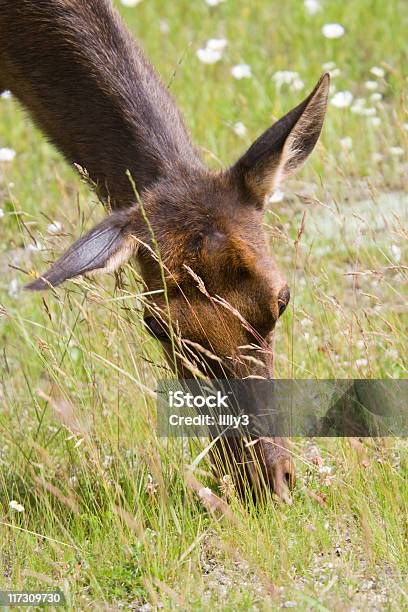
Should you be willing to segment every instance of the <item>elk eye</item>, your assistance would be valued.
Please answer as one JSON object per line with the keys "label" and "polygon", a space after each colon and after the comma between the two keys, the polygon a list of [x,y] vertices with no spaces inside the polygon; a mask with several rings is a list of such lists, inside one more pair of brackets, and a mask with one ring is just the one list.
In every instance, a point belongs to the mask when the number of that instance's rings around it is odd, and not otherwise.
{"label": "elk eye", "polygon": [[280,292],[278,296],[278,300],[279,316],[281,316],[286,309],[287,305],[289,304],[290,298],[290,292],[289,287],[285,286]]}
{"label": "elk eye", "polygon": [[159,340],[168,340],[168,333],[165,324],[161,320],[156,318],[152,316],[145,316],[144,319],[144,323],[149,333],[155,338]]}

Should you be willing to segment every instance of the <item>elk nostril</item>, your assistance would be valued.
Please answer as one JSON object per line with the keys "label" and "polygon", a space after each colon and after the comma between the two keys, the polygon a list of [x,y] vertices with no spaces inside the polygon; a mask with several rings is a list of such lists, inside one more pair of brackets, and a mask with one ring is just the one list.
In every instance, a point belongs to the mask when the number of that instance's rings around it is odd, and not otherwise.
{"label": "elk nostril", "polygon": [[278,297],[278,301],[279,315],[280,317],[282,315],[290,301],[290,290],[288,286],[285,286],[279,293]]}

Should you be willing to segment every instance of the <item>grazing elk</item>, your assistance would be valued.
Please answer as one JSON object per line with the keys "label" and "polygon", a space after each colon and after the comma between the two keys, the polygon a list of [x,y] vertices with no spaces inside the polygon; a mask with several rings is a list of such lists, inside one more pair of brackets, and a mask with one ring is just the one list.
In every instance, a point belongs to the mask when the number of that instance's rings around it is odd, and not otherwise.
{"label": "grazing elk", "polygon": [[[329,83],[328,74],[321,78],[309,97],[262,134],[233,166],[223,171],[208,170],[195,149],[172,98],[108,0],[0,0],[0,89],[10,89],[29,111],[34,120],[69,161],[86,169],[100,196],[112,211],[105,219],[72,245],[48,271],[28,285],[28,289],[41,290],[86,273],[113,271],[135,255],[148,290],[160,290],[146,311],[144,320],[149,331],[159,339],[170,362],[181,377],[188,377],[186,361],[174,344],[184,343],[202,370],[217,378],[272,377],[273,359],[272,342],[275,324],[289,302],[289,288],[268,253],[261,222],[265,201],[276,185],[305,161],[319,138],[325,116]],[[245,445],[235,442],[229,447],[238,474],[249,473],[258,483],[261,478],[279,497],[289,500],[294,468],[283,440],[264,437],[252,445],[260,468],[256,475]]]}

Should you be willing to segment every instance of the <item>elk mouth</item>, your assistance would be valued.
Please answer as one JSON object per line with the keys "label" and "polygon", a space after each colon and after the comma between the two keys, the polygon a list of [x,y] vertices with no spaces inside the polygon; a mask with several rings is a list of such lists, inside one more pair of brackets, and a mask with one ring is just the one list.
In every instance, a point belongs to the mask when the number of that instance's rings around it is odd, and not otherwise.
{"label": "elk mouth", "polygon": [[255,503],[268,498],[268,494],[279,501],[288,505],[292,505],[293,501],[291,492],[295,485],[295,471],[292,459],[286,447],[284,439],[280,438],[273,438],[261,437],[247,440],[243,438],[225,438],[218,440],[211,453],[217,475],[221,473],[228,473],[231,477],[237,492],[242,500],[248,499],[248,494]]}
{"label": "elk mouth", "polygon": [[293,462],[288,450],[287,451],[285,440],[281,438],[276,438],[260,437],[254,446],[256,461],[251,474],[257,495],[263,496],[266,489],[273,493],[273,496],[280,501],[289,505],[293,503],[291,492],[295,484],[295,471]]}

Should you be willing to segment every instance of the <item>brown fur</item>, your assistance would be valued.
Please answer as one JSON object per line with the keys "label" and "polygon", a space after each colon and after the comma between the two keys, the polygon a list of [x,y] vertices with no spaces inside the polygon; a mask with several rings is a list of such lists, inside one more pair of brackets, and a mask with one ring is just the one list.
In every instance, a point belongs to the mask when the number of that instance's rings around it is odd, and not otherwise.
{"label": "brown fur", "polygon": [[179,113],[158,76],[151,67],[108,0],[20,0],[16,2],[4,0],[0,4],[0,81],[15,94],[30,111],[33,118],[70,162],[75,162],[87,169],[92,180],[97,183],[101,194],[110,196],[112,206],[127,205],[134,200],[134,194],[124,171],[130,170],[140,192],[154,183],[159,176],[166,176],[177,167],[201,165],[192,145]]}
{"label": "brown fur", "polygon": [[[29,285],[31,289],[44,289],[86,272],[109,271],[136,253],[148,290],[163,289],[159,264],[165,267],[168,303],[160,293],[146,311],[146,327],[161,340],[165,353],[180,376],[189,376],[188,360],[195,360],[198,368],[215,377],[273,376],[273,337],[275,324],[289,301],[289,289],[267,250],[262,224],[264,200],[282,178],[296,169],[312,151],[321,131],[327,102],[328,77],[324,75],[308,98],[260,136],[233,167],[220,173],[207,170],[192,144],[182,119],[165,87],[107,0],[22,0],[0,2],[0,83],[12,91],[67,159],[85,168],[104,200],[108,200],[114,212],[75,244],[44,275]],[[284,497],[293,468],[288,453],[275,450],[274,440],[263,438],[255,450],[268,484]],[[245,462],[240,445],[235,443],[231,452],[239,463]],[[176,355],[171,347],[171,329],[178,344]],[[125,171],[129,170],[136,183],[137,195]]]}

